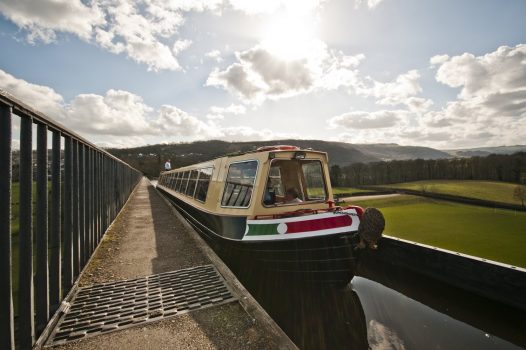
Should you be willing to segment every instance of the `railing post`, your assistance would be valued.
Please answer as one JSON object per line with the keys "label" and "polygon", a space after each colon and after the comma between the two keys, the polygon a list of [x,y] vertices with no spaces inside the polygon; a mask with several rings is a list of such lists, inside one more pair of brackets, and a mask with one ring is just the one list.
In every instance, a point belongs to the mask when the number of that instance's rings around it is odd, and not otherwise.
{"label": "railing post", "polygon": [[19,193],[20,197],[19,204],[19,280],[18,303],[18,337],[21,349],[31,349],[35,340],[34,312],[33,252],[32,215],[33,208],[32,201],[32,188],[33,184],[32,167],[32,131],[33,123],[31,118],[26,116],[21,116],[20,135],[20,158]]}
{"label": "railing post", "polygon": [[95,177],[94,175],[95,183],[95,223],[97,239],[97,242],[99,242],[102,236],[101,232],[100,219],[100,184],[99,169],[100,171],[99,162],[99,151],[94,151],[94,171]]}
{"label": "railing post", "polygon": [[0,205],[0,276],[2,276],[2,283],[0,283],[0,349],[14,349],[14,320],[12,294],[12,269],[11,234],[11,194],[12,164],[11,144],[12,136],[12,120],[11,107],[6,105],[0,104]]}
{"label": "railing post", "polygon": [[73,241],[72,236],[72,217],[73,213],[72,206],[72,172],[73,168],[72,149],[72,141],[71,137],[67,136],[65,138],[64,165],[64,171],[65,175],[64,184],[64,246],[63,279],[64,290],[69,290],[73,283],[73,249],[72,245]]}
{"label": "railing post", "polygon": [[49,239],[50,257],[49,284],[50,283],[49,299],[50,307],[50,314],[52,314],[57,310],[61,300],[61,230],[61,167],[60,169],[61,162],[60,158],[61,144],[61,135],[58,130],[54,130],[52,144],[52,189],[51,212],[51,222]]}
{"label": "railing post", "polygon": [[49,291],[48,260],[48,175],[47,152],[47,126],[44,124],[38,124],[37,129],[37,213],[35,232],[37,249],[36,284],[35,282],[36,302],[36,325],[38,334],[45,328],[49,315]]}
{"label": "railing post", "polygon": [[81,266],[84,267],[86,263],[87,259],[88,253],[86,249],[88,241],[86,237],[85,216],[85,163],[85,146],[80,142],[78,146],[79,158],[79,181],[78,185],[79,197],[79,225],[80,247],[79,255],[80,261]]}
{"label": "railing post", "polygon": [[72,156],[73,160],[72,183],[72,209],[73,213],[72,218],[72,242],[73,250],[72,254],[73,262],[73,273],[74,279],[78,276],[80,271],[79,262],[79,247],[80,243],[79,234],[79,205],[78,201],[79,195],[79,178],[78,171],[79,173],[78,154],[78,141],[73,139],[72,144]]}
{"label": "railing post", "polygon": [[95,244],[95,237],[93,227],[93,217],[92,213],[93,213],[92,209],[93,199],[92,191],[93,187],[92,185],[93,181],[92,168],[93,170],[92,163],[92,152],[90,146],[87,149],[87,179],[86,186],[87,184],[86,193],[87,199],[86,203],[87,207],[87,224],[89,235],[89,256],[93,252]]}

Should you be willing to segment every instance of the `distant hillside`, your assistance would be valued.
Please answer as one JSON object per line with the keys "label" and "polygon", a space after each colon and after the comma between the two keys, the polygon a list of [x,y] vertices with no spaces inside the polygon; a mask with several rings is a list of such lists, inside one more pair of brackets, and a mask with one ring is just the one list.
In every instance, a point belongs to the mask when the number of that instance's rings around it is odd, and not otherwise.
{"label": "distant hillside", "polygon": [[512,146],[485,147],[464,149],[443,150],[453,156],[458,157],[486,156],[492,154],[511,154],[519,152],[526,152],[526,145],[516,145]]}
{"label": "distant hillside", "polygon": [[395,160],[424,159],[435,159],[450,158],[451,156],[449,153],[431,148],[427,147],[413,146],[402,146],[395,144],[355,144],[351,146],[368,156],[377,158],[384,161]]}
{"label": "distant hillside", "polygon": [[191,143],[162,144],[123,149],[108,149],[109,152],[122,159],[151,177],[156,177],[163,164],[167,159],[171,159],[172,167],[179,167],[217,158],[229,153],[250,151],[262,146],[282,144],[295,145],[302,148],[311,148],[329,153],[330,164],[344,166],[360,162],[366,163],[384,160],[402,160],[419,158],[426,159],[448,158],[449,154],[432,148],[409,146],[401,146],[394,144],[361,144],[357,145],[341,142],[332,142],[316,140],[299,140],[287,139],[283,140],[243,142],[228,142],[215,140],[207,141],[199,141]]}

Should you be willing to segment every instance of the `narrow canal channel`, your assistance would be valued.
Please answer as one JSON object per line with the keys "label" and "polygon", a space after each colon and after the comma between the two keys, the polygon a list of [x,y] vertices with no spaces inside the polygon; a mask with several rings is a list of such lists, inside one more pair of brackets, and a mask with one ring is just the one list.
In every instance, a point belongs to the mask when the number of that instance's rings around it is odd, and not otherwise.
{"label": "narrow canal channel", "polygon": [[[300,349],[500,349],[526,349],[526,314],[523,312],[398,268],[368,262],[360,265],[359,273],[346,288],[325,288],[296,285],[287,280],[278,280],[274,276],[259,272],[254,274],[239,274],[240,280]],[[240,271],[238,266],[231,266],[234,271]]]}

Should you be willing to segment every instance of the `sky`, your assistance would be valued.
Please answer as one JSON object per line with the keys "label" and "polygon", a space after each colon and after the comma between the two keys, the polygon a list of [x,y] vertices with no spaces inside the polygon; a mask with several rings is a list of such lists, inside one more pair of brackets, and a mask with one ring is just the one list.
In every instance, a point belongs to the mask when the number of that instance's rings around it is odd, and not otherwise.
{"label": "sky", "polygon": [[102,147],[130,147],[151,144],[217,139],[229,141],[269,140],[286,138],[313,139],[354,143],[393,143],[446,149],[526,144],[526,2],[519,0],[353,0],[37,0],[0,0],[0,88]]}

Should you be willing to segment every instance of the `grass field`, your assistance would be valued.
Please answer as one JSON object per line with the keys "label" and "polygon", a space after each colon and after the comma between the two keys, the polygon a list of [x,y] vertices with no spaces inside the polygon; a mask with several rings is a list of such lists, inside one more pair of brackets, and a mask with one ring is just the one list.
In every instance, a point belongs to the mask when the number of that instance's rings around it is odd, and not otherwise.
{"label": "grass field", "polygon": [[377,207],[382,211],[386,219],[386,225],[385,234],[446,249],[526,268],[526,254],[524,250],[526,246],[526,213],[467,205],[414,196],[401,195],[394,197],[356,201],[352,203],[365,207]]}
{"label": "grass field", "polygon": [[453,180],[428,180],[424,181],[420,181],[387,185],[382,185],[382,187],[388,187],[421,191],[425,189],[426,192],[442,193],[492,201],[506,203],[516,204],[520,205],[521,202],[513,198],[513,192],[517,184],[498,182],[465,180],[467,181]]}
{"label": "grass field", "polygon": [[333,187],[333,193],[334,195],[338,195],[343,193],[346,194],[350,193],[355,194],[367,192],[371,192],[370,190],[366,190],[349,187]]}

